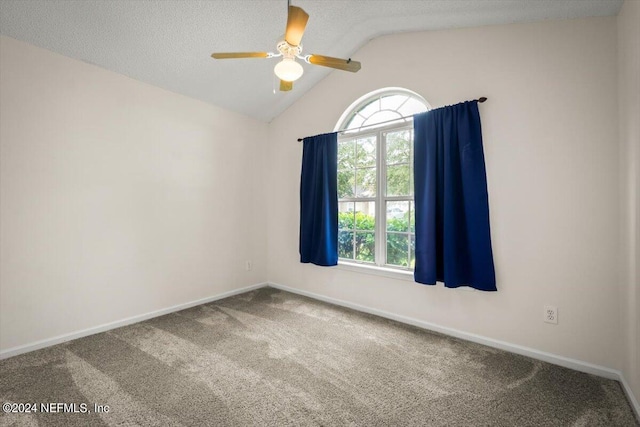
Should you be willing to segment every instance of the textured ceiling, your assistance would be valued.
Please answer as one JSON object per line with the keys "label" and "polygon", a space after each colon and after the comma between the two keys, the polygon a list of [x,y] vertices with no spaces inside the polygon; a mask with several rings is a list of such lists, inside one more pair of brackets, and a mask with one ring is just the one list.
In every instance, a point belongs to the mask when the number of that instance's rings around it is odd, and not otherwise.
{"label": "textured ceiling", "polygon": [[[130,0],[65,1],[57,0],[0,0],[0,33],[96,65],[133,78],[268,122],[278,115],[330,72],[340,72],[304,63],[305,73],[289,93],[273,92],[278,83],[272,71],[277,59],[212,60],[209,55],[213,52],[238,51],[273,51],[285,28],[287,0],[140,1]],[[347,1],[311,0],[293,0],[292,4],[303,8],[310,16],[303,42],[304,54],[312,53],[348,58],[368,41],[378,36],[392,33],[555,19],[616,15],[624,0],[431,0],[411,1],[355,0]]]}

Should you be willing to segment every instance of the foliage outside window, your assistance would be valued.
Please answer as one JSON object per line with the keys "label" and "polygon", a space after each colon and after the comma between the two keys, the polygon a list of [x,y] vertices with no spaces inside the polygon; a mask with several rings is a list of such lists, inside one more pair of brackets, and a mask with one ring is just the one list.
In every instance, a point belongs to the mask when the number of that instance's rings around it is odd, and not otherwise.
{"label": "foliage outside window", "polygon": [[426,102],[411,92],[395,89],[375,93],[358,102],[344,114],[339,129],[344,131],[338,141],[338,178],[339,220],[338,249],[340,259],[348,261],[406,269],[413,268],[415,257],[415,239],[413,189],[413,133],[411,115],[428,110]]}

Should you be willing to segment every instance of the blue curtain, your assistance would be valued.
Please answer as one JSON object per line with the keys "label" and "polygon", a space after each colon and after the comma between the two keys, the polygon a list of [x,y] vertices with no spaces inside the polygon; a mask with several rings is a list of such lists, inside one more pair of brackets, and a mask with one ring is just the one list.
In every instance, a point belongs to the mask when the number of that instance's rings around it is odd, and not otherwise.
{"label": "blue curtain", "polygon": [[311,137],[303,138],[303,153],[300,192],[300,241],[299,246],[301,263],[311,263],[322,266],[330,266],[337,265],[338,259],[338,237],[337,156],[337,133],[331,133]]}
{"label": "blue curtain", "polygon": [[452,288],[466,285],[484,291],[496,291],[494,267],[490,237],[488,198],[480,119],[477,101],[470,101],[429,111],[414,116],[414,160],[416,256],[414,277],[416,282],[433,285],[438,281],[444,282],[445,286]]}

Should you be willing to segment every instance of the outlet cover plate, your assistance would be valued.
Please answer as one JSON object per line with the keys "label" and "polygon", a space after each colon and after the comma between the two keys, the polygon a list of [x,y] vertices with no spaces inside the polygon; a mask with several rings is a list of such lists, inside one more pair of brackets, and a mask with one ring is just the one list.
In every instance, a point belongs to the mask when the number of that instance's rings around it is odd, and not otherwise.
{"label": "outlet cover plate", "polygon": [[544,322],[554,324],[558,324],[558,310],[556,306],[546,305],[544,307],[544,316],[543,318]]}

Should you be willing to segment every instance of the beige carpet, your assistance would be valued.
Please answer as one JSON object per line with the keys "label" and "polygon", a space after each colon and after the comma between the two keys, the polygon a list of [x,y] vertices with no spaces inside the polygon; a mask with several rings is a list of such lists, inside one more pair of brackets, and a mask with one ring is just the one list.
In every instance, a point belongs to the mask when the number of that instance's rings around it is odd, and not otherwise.
{"label": "beige carpet", "polygon": [[[81,426],[236,426],[335,425],[374,426],[638,426],[619,383],[320,302],[270,288],[262,289],[9,359],[0,362],[0,398],[1,402],[75,403],[75,412],[0,415],[0,425]],[[94,413],[94,404],[109,405],[109,412]]]}

